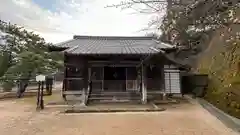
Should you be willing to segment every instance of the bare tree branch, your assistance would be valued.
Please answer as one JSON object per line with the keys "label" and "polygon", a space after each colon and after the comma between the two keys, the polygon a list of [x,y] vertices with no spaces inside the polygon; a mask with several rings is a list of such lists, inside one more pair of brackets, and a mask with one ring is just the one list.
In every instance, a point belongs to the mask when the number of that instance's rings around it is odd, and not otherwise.
{"label": "bare tree branch", "polygon": [[152,9],[153,9],[153,10],[158,12],[160,10],[152,6],[148,3],[144,2],[146,1],[141,0],[137,1],[135,0],[131,0],[132,2],[137,3],[139,2],[146,5],[148,7]]}
{"label": "bare tree branch", "polygon": [[167,0],[129,0],[131,1],[128,0],[126,1],[122,1],[118,4],[107,5],[106,7],[118,7],[116,8],[128,5],[132,5],[131,6],[135,4],[147,4],[152,3],[150,4],[155,3],[164,3],[162,4],[166,3]]}

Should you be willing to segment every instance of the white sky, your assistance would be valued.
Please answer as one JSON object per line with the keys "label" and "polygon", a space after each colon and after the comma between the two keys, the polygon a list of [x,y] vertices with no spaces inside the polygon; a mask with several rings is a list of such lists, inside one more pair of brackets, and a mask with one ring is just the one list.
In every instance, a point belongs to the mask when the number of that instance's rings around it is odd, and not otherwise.
{"label": "white sky", "polygon": [[[148,23],[151,19],[152,15],[140,14],[135,11],[131,9],[124,10],[113,8],[105,8],[106,5],[119,3],[122,0],[58,0],[55,4],[56,11],[51,10],[43,8],[29,0],[0,0],[0,19],[5,21],[9,21],[25,27],[26,28],[34,31],[44,37],[46,41],[55,43],[70,39],[75,35],[83,35],[114,36],[136,36],[145,35],[146,31],[138,32],[142,29],[148,26]],[[46,3],[51,0],[45,0]]]}

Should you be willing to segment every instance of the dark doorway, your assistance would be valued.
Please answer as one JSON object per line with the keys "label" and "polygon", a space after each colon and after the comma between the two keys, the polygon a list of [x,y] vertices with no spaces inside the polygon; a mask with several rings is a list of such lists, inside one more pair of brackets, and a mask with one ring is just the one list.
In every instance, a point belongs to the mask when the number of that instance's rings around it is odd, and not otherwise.
{"label": "dark doorway", "polygon": [[147,75],[147,89],[150,91],[158,91],[162,89],[162,84],[164,83],[162,77],[163,79],[163,75],[162,70],[164,70],[160,67],[155,65],[150,65],[152,66],[148,66],[146,70],[147,70],[146,77]]}
{"label": "dark doorway", "polygon": [[125,91],[126,89],[126,68],[124,67],[106,67],[108,66],[104,67],[104,90],[109,91]]}

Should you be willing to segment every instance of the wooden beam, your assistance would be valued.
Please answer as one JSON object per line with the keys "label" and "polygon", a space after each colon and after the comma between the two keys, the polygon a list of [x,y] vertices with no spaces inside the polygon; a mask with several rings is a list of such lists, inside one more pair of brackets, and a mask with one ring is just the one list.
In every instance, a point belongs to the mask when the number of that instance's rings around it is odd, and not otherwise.
{"label": "wooden beam", "polygon": [[[105,60],[106,61],[102,60],[91,60],[93,61],[89,61],[87,62],[92,64],[97,63],[102,63],[100,64],[105,63],[114,63],[117,61]],[[121,60],[116,63],[117,64],[139,64],[139,61],[123,60]]]}
{"label": "wooden beam", "polygon": [[91,64],[92,67],[101,67],[108,66],[121,67],[136,67],[136,64]]}
{"label": "wooden beam", "polygon": [[90,66],[98,67],[109,66],[124,67],[136,67],[139,63],[139,61],[123,61],[125,60],[121,61],[121,60],[117,62],[115,61],[101,61],[95,60],[97,61],[88,61],[88,64],[92,65]]}
{"label": "wooden beam", "polygon": [[64,78],[67,80],[83,80],[85,78]]}
{"label": "wooden beam", "polygon": [[68,95],[82,95],[83,93],[83,91],[79,90],[75,91],[77,90],[71,90],[73,91],[69,90],[68,91],[64,91],[63,94]]}

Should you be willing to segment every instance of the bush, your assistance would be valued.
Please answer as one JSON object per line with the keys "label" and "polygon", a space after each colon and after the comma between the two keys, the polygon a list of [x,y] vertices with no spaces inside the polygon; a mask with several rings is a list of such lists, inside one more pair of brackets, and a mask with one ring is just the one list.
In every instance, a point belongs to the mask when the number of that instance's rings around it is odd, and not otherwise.
{"label": "bush", "polygon": [[[218,108],[231,115],[235,117],[240,118],[240,63],[239,65],[240,57],[239,53],[240,51],[240,43],[238,37],[234,32],[229,33],[229,35],[224,35],[224,38],[216,35],[216,41],[213,40],[211,44],[212,46],[211,51],[204,57],[199,61],[198,72],[208,72],[209,77],[210,79],[209,86],[206,93],[205,98],[208,101]],[[224,29],[223,32],[228,33]],[[222,40],[222,43],[218,42]],[[228,41],[225,39],[230,39]]]}
{"label": "bush", "polygon": [[5,81],[7,82],[3,82],[2,87],[5,92],[7,92],[11,91],[14,86],[14,83],[9,81]]}
{"label": "bush", "polygon": [[210,93],[210,92],[206,94],[205,99],[211,103],[218,108],[231,115],[237,118],[240,118],[240,91],[239,93],[240,85],[238,84],[234,84],[236,85],[231,85],[230,87],[226,87],[226,88],[221,91],[223,92],[214,92]]}

